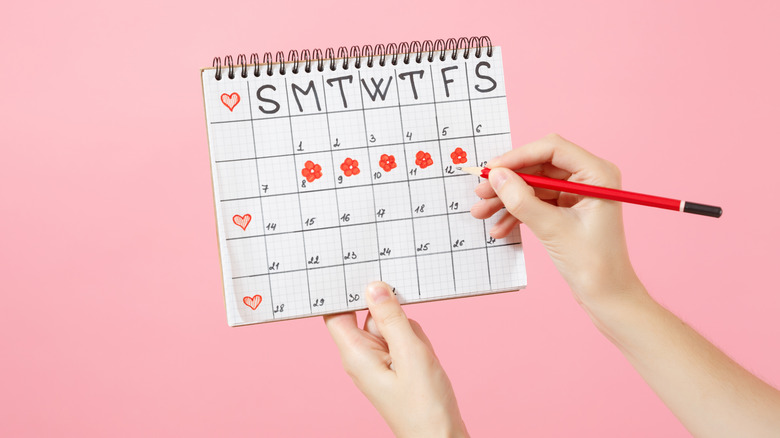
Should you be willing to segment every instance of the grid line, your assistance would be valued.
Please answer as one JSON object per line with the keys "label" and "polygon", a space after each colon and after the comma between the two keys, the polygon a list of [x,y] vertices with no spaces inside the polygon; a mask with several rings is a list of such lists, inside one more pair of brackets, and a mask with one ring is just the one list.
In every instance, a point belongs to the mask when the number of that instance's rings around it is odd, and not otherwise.
{"label": "grid line", "polygon": [[[358,146],[339,148],[340,151],[352,150],[369,149],[372,147],[387,147],[405,145],[420,143],[425,143],[437,141],[437,139],[430,139],[426,140],[420,140],[398,143],[393,143],[379,144],[371,146]],[[243,161],[258,160],[273,158],[281,158],[293,156],[296,154],[278,154],[274,155],[269,155],[244,158],[221,160],[214,160],[217,164]],[[485,137],[503,135],[509,135],[511,132],[499,132],[495,133],[491,133],[476,135],[476,137]],[[447,140],[470,139],[475,138],[475,135],[470,135],[468,136],[452,137]],[[317,114],[306,114],[309,116]],[[427,105],[432,105],[434,104],[428,103]]]}
{"label": "grid line", "polygon": [[[471,123],[471,131],[475,154],[475,160],[478,166],[480,166],[478,151],[475,134],[472,105],[470,93],[470,88],[468,78],[468,62],[464,60],[464,65],[467,73],[466,76],[466,82],[469,99],[469,111]],[[491,290],[492,288],[492,278],[490,272],[490,261],[487,243],[487,233],[485,220],[483,218],[482,223],[484,241],[486,242],[485,249],[485,254],[487,262],[486,264],[488,272],[488,279]],[[480,177],[476,176],[478,182]]]}
{"label": "grid line", "polygon": [[[338,223],[340,248],[340,256],[342,271],[344,278],[344,292],[345,304],[347,307],[349,303],[348,298],[348,290],[346,270],[344,259],[343,235],[341,228],[341,221],[337,218]],[[340,213],[340,210],[338,202],[338,198],[336,182],[337,181],[335,169],[336,169],[333,153],[333,147],[329,147],[330,151],[331,164],[333,169],[334,195],[336,201],[337,217]],[[327,93],[323,93],[325,108],[326,121],[328,126],[328,139],[329,145],[332,140],[330,125],[329,114],[327,100]],[[321,76],[323,87],[325,90],[324,76]]]}
{"label": "grid line", "polygon": [[[269,298],[271,302],[272,318],[275,319],[275,312],[273,312],[274,307],[273,300],[273,293],[271,284],[269,278],[268,287]],[[262,192],[262,187],[260,181],[259,163],[256,160],[255,167],[257,176],[258,192],[260,195]],[[269,260],[268,251],[267,238],[263,232],[263,245],[266,257],[266,268],[267,270]],[[265,231],[264,225],[265,223],[263,211],[262,201],[260,201],[261,225],[261,229]],[[252,113],[251,92],[248,80],[247,85],[249,103],[250,117]],[[256,155],[257,147],[253,124],[250,123],[252,132],[253,146]]]}
{"label": "grid line", "polygon": [[[440,127],[438,117],[438,112],[433,81],[431,82],[433,101],[434,105],[433,105],[436,122],[437,141],[439,150],[440,162],[440,166],[443,176],[445,172],[444,165],[444,160],[442,152]],[[454,292],[457,293],[457,283],[455,273],[454,257],[452,251],[452,237],[451,226],[449,218],[447,214],[448,238],[449,236],[448,244],[450,251],[450,260],[452,269],[453,287]],[[444,193],[445,209],[449,209],[449,203],[447,195],[446,184],[445,180],[442,177],[442,188]],[[433,77],[432,66],[429,66],[430,68],[431,77]]]}
{"label": "grid line", "polygon": [[[288,273],[308,271],[323,269],[334,268],[342,266],[338,264],[333,265],[327,265],[309,268],[297,269],[264,273],[247,275],[243,276],[231,277],[233,280],[237,279],[250,278],[283,274]],[[364,260],[348,263],[349,266],[375,262],[381,262],[381,260],[399,260],[417,258],[416,255],[397,256],[367,260]],[[419,258],[423,258],[440,255],[472,251],[478,251],[482,248],[464,248],[451,251],[443,251],[428,253],[419,256]],[[511,242],[513,243],[500,244],[491,246],[491,248],[508,247],[522,245],[522,242]]]}
{"label": "grid line", "polygon": [[[376,208],[376,196],[374,186],[373,169],[371,165],[370,154],[369,155],[369,178],[371,186],[372,195],[373,213],[376,241],[376,249],[378,254],[380,250],[378,226],[376,216],[377,209]],[[362,113],[366,138],[366,145],[370,144],[368,135],[368,128],[366,123],[365,104],[362,91],[360,92]],[[380,280],[381,282],[383,279],[382,275],[381,260],[378,264],[379,268]],[[358,86],[362,79],[360,72],[358,70]]]}
{"label": "grid line", "polygon": [[[308,254],[306,250],[306,242],[305,233],[301,237],[303,243],[304,263],[306,274],[307,287],[309,311],[313,313],[311,297],[311,288],[308,270],[309,270],[308,263]],[[297,199],[298,203],[301,228],[303,231],[304,224],[300,196],[300,189],[296,181]],[[295,155],[296,148],[292,123],[292,118],[289,116],[289,122],[293,155]],[[287,80],[285,77],[285,91],[288,104],[287,108],[288,110],[288,116],[290,115],[290,108],[289,93],[287,85]],[[296,170],[297,172],[297,167],[294,166]]]}
{"label": "grid line", "polygon": [[[398,106],[401,129],[401,134],[404,157],[404,162],[408,164],[409,163],[406,150],[405,131],[403,127],[403,117],[400,100],[400,91],[398,85],[397,69],[393,69],[394,75],[396,82],[396,90],[398,97]],[[411,223],[413,243],[413,253],[415,260],[415,271],[418,297],[421,297],[420,281],[419,276],[419,266],[417,262],[417,256],[416,245],[417,239],[414,224],[414,219],[412,218]],[[411,213],[413,210],[411,185],[410,179],[408,174],[405,175],[409,197],[409,208]],[[405,168],[405,172],[409,172],[408,168]]]}

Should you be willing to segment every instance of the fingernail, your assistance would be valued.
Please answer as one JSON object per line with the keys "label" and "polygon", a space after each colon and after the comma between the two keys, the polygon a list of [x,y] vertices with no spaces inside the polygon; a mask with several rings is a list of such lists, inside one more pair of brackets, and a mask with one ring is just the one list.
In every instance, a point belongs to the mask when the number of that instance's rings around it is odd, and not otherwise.
{"label": "fingernail", "polygon": [[371,302],[375,304],[379,304],[385,301],[390,298],[390,293],[386,286],[380,283],[374,283],[368,286],[368,297]]}
{"label": "fingernail", "polygon": [[494,191],[498,192],[502,186],[506,182],[507,176],[507,170],[502,168],[491,169],[489,176],[489,181],[494,190]]}
{"label": "fingernail", "polygon": [[489,160],[488,161],[485,166],[486,167],[490,168],[495,167],[499,160],[500,156],[495,156],[497,157],[494,157]]}

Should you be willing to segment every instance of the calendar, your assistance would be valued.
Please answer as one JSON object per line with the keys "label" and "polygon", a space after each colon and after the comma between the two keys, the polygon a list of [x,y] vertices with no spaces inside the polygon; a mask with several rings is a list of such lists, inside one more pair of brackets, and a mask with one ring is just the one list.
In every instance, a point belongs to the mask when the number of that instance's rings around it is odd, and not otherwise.
{"label": "calendar", "polygon": [[482,166],[490,159],[512,149],[501,50],[478,38],[443,41],[308,52],[260,56],[216,58],[212,67],[201,70],[211,165],[220,257],[228,322],[232,326],[290,319],[366,308],[364,289],[369,282],[379,280],[390,284],[402,304],[516,290],[526,286],[526,274],[519,228],[504,239],[492,239],[488,232],[496,220],[477,220],[470,215],[470,208],[478,199],[473,191],[480,179],[457,170],[461,167]]}

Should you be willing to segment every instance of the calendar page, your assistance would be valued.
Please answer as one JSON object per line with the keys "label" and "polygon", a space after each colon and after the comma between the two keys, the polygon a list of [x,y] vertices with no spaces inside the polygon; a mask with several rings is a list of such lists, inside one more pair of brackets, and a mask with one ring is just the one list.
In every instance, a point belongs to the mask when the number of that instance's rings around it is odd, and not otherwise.
{"label": "calendar page", "polygon": [[319,315],[366,308],[364,289],[371,281],[381,280],[391,285],[402,304],[514,290],[526,286],[526,274],[519,228],[505,239],[492,239],[488,233],[496,220],[477,220],[470,215],[479,178],[459,171],[457,167],[484,166],[487,160],[512,149],[500,47],[465,57],[462,49],[443,58],[411,55],[409,62],[371,59],[327,61],[320,72],[316,61],[307,73],[301,62],[236,68],[231,79],[226,68],[201,70],[207,122],[219,244],[228,322],[232,326]]}

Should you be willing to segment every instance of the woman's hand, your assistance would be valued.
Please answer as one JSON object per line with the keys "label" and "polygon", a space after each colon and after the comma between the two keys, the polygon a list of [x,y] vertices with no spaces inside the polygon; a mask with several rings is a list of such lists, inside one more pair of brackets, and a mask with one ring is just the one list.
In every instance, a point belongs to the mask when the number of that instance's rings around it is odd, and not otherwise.
{"label": "woman's hand", "polygon": [[515,149],[486,163],[491,170],[489,180],[477,185],[476,194],[483,199],[471,208],[472,216],[482,219],[488,218],[506,206],[507,211],[490,232],[491,236],[498,238],[504,237],[522,220],[543,244],[560,272],[571,288],[578,302],[586,307],[625,293],[644,293],[629,260],[623,227],[621,203],[549,190],[529,187],[514,171],[610,188],[620,188],[621,182],[620,172],[615,165],[592,154],[555,134]]}
{"label": "woman's hand", "polygon": [[370,401],[386,421],[396,436],[407,437],[468,436],[462,420],[451,384],[435,353],[431,344],[418,323],[407,318],[390,287],[384,283],[376,282],[368,285],[366,295],[370,313],[362,330],[357,325],[355,312],[324,316],[324,320],[339,350],[344,368],[359,389]]}

